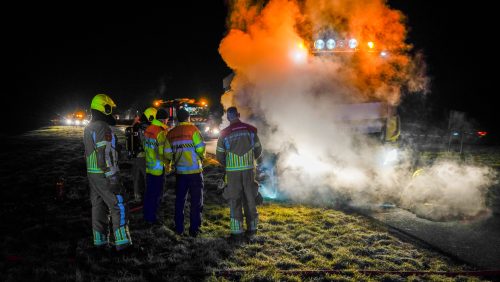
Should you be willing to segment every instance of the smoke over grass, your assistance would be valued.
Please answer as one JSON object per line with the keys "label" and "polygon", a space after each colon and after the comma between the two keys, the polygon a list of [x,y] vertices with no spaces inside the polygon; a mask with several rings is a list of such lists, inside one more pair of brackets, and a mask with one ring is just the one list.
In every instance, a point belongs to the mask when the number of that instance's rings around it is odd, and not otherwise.
{"label": "smoke over grass", "polygon": [[[222,98],[223,107],[238,106],[244,119],[251,120],[258,126],[263,144],[268,151],[279,156],[277,163],[280,188],[284,194],[296,200],[340,196],[349,198],[358,204],[392,201],[415,210],[426,207],[430,199],[441,208],[432,210],[432,216],[437,217],[460,215],[473,215],[484,208],[484,192],[494,179],[491,169],[452,163],[437,163],[425,169],[425,173],[413,178],[409,149],[399,150],[399,161],[396,167],[387,158],[395,152],[356,130],[355,122],[370,119],[373,127],[381,121],[369,116],[371,111],[357,108],[356,113],[345,104],[377,102],[395,106],[399,103],[403,89],[424,94],[429,85],[421,55],[412,55],[411,46],[405,43],[407,29],[404,16],[401,12],[391,9],[382,0],[348,1],[325,1],[315,0],[297,1],[275,0],[260,2],[231,0],[228,21],[229,32],[220,44],[219,51],[226,63],[235,73],[230,90]],[[356,38],[359,43],[358,52],[314,56],[312,51],[315,35],[326,32],[342,38]],[[366,48],[366,42],[374,42],[376,53]],[[381,50],[388,56],[379,56]]]}

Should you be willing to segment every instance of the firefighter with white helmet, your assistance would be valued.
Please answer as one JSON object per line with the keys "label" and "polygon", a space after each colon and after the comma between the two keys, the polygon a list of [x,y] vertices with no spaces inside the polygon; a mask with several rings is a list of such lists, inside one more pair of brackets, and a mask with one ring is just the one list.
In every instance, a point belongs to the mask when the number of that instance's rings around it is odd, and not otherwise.
{"label": "firefighter with white helmet", "polygon": [[98,94],[92,100],[91,104],[92,120],[86,127],[84,131],[84,140],[85,154],[92,207],[92,226],[93,230],[94,246],[99,249],[103,249],[108,246],[109,242],[109,214],[111,214],[112,227],[114,238],[114,245],[118,251],[122,251],[132,244],[128,226],[128,218],[123,185],[121,183],[119,176],[118,162],[117,139],[111,128],[116,122],[112,116],[112,112],[116,105],[112,99],[106,94]]}

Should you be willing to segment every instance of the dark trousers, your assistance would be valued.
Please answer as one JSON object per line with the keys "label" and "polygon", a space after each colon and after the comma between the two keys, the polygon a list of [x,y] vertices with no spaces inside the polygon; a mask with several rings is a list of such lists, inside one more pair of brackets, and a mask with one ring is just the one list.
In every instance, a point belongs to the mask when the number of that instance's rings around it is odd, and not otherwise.
{"label": "dark trousers", "polygon": [[155,223],[159,220],[157,215],[160,204],[163,194],[164,179],[164,175],[156,176],[147,173],[146,178],[146,189],[144,197],[143,206],[144,221],[151,223]]}
{"label": "dark trousers", "polygon": [[191,206],[190,211],[190,233],[194,234],[198,233],[201,223],[201,218],[203,206],[203,177],[201,172],[196,174],[176,174],[176,191],[175,214],[175,224],[176,232],[180,234],[184,232],[184,209],[188,192],[190,195],[190,202]]}
{"label": "dark trousers", "polygon": [[113,234],[115,238],[115,244],[116,248],[123,248],[131,244],[131,240],[128,228],[128,220],[127,207],[125,200],[124,187],[120,184],[112,185],[109,180],[105,178],[104,174],[88,174],[88,177],[90,189],[90,195],[92,206],[92,224],[94,239],[94,245],[99,246],[106,245],[108,242],[108,234],[109,214],[111,215]]}
{"label": "dark trousers", "polygon": [[137,201],[138,200],[142,199],[145,190],[146,180],[146,165],[145,158],[143,157],[138,157],[133,159],[132,171],[133,183],[134,197]]}

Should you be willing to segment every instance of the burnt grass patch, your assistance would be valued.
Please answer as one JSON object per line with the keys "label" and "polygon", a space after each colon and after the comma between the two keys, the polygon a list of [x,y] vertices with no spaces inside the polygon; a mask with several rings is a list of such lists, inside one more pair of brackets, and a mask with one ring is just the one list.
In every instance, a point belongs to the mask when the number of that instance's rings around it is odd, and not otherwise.
{"label": "burnt grass patch", "polygon": [[[173,229],[174,178],[167,178],[161,210],[163,225],[151,227],[143,223],[140,203],[130,203],[130,229],[134,243],[143,250],[135,254],[126,256],[115,255],[111,252],[97,255],[92,252],[90,206],[84,163],[81,128],[51,127],[7,140],[11,144],[23,144],[22,149],[2,153],[2,159],[17,159],[27,161],[30,165],[1,166],[2,170],[7,171],[0,179],[4,185],[1,192],[3,201],[0,216],[2,224],[2,239],[0,243],[0,281],[223,281],[230,280],[253,281],[299,281],[304,280],[327,281],[472,281],[480,279],[460,277],[452,278],[436,275],[406,277],[394,274],[363,275],[358,270],[414,271],[460,271],[473,269],[440,254],[397,238],[384,227],[362,216],[332,209],[287,203],[265,202],[259,209],[260,220],[258,235],[242,242],[229,241],[229,208],[217,190],[215,183],[224,173],[211,158],[206,162],[205,175],[206,185],[202,232],[197,238],[176,235]],[[128,190],[132,188],[130,175],[131,161],[125,159],[121,165],[124,183]],[[62,175],[65,179],[65,196],[62,200],[55,197],[55,181]],[[341,270],[341,274],[302,274],[289,270]],[[36,154],[28,153],[35,149],[40,152]],[[186,228],[189,213],[186,209]]]}

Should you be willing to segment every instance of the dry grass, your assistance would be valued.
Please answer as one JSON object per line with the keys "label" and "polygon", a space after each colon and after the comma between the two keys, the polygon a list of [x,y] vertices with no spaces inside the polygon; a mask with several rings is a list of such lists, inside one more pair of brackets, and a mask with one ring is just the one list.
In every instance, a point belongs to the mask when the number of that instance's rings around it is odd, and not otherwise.
{"label": "dry grass", "polygon": [[[36,154],[23,155],[21,151],[5,153],[1,157],[26,158],[37,164],[24,168],[29,177],[23,177],[18,183],[14,172],[1,176],[11,189],[2,191],[4,199],[9,199],[0,212],[0,219],[6,226],[0,248],[3,259],[0,265],[0,280],[5,281],[152,281],[163,280],[176,281],[187,280],[198,281],[202,280],[217,281],[231,280],[254,281],[299,281],[303,280],[340,281],[476,281],[465,277],[449,278],[442,276],[405,277],[393,274],[368,276],[361,274],[358,270],[396,270],[449,271],[469,270],[468,266],[460,265],[439,254],[405,242],[390,234],[388,230],[361,216],[325,208],[268,202],[259,207],[260,221],[258,235],[250,241],[239,244],[231,243],[227,238],[229,234],[229,210],[217,192],[215,183],[221,175],[221,169],[210,161],[205,172],[206,189],[202,231],[201,237],[195,238],[175,235],[170,227],[172,223],[174,194],[172,186],[173,179],[169,179],[162,208],[165,225],[151,228],[142,223],[142,212],[131,213],[130,227],[135,245],[144,247],[144,255],[125,257],[96,257],[89,254],[91,246],[90,211],[81,144],[81,130],[48,129],[40,133],[12,140],[12,144],[24,143],[23,149],[37,148]],[[68,199],[61,204],[52,199],[54,178],[63,171],[67,179]],[[346,271],[336,275],[301,276],[285,274],[283,270],[306,270],[329,269]],[[122,171],[126,176],[130,169],[130,162],[123,162]],[[125,177],[126,186],[130,188],[130,177]],[[244,271],[229,274],[219,271]]]}

